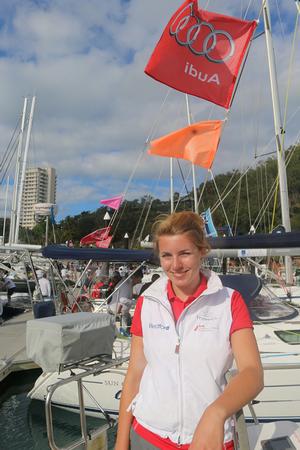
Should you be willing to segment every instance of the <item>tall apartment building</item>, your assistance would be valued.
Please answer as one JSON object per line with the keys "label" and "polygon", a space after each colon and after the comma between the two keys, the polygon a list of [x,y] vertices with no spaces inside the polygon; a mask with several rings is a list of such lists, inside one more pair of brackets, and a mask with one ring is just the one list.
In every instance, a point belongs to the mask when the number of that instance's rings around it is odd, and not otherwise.
{"label": "tall apartment building", "polygon": [[37,203],[56,203],[56,185],[57,177],[55,168],[37,168],[30,168],[26,169],[25,179],[22,200],[20,223],[20,226],[31,229],[37,224],[34,212],[34,205]]}

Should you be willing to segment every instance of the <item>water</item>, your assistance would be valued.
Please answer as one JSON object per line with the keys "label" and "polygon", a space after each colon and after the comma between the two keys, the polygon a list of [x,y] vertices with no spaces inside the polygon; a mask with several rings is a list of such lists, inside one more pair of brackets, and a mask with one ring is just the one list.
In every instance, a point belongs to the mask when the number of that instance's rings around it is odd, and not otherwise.
{"label": "water", "polygon": [[[22,372],[11,374],[4,382],[0,383],[0,425],[1,429],[0,446],[0,450],[49,450],[46,429],[46,424],[44,403],[39,401],[28,399],[27,393],[40,373],[39,369],[34,371]],[[64,446],[73,441],[80,436],[80,430],[79,415],[64,411],[57,408],[53,408],[53,419],[55,435],[55,441],[58,447]],[[92,429],[97,427],[104,423],[101,419],[88,417],[87,420],[88,429]],[[113,449],[116,429],[108,431],[108,448]]]}

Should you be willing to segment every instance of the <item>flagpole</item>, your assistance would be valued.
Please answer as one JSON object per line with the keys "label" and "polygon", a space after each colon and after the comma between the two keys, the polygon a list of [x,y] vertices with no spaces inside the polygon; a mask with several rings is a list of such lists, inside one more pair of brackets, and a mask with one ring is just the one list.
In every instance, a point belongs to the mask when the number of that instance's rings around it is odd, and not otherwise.
{"label": "flagpole", "polygon": [[[196,183],[195,170],[195,166],[192,162],[192,173],[193,183],[194,201],[194,207],[195,213],[199,214],[198,213],[198,207],[197,194]],[[188,124],[190,127],[191,123],[191,116],[189,103],[189,99],[187,94],[185,94],[187,111]]]}

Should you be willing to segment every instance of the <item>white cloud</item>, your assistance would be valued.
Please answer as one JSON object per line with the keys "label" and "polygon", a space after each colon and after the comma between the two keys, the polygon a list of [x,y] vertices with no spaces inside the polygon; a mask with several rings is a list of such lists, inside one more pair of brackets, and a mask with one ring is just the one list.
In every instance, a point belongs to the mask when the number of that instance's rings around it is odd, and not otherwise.
{"label": "white cloud", "polygon": [[[184,95],[173,91],[168,95],[164,108],[159,111],[168,88],[143,74],[144,67],[164,27],[171,15],[182,2],[178,0],[130,0],[57,0],[41,1],[1,0],[0,11],[3,21],[0,30],[0,81],[2,88],[0,107],[0,146],[5,150],[21,112],[23,96],[37,94],[37,101],[29,163],[55,166],[58,173],[58,199],[61,217],[67,211],[78,212],[84,208],[84,203],[98,207],[98,199],[123,192],[131,175],[133,180],[127,196],[140,196],[148,193],[165,195],[167,183],[168,161],[162,158],[154,158],[145,154],[133,176],[132,172],[145,141],[153,127],[155,137],[184,126],[187,122]],[[214,172],[226,171],[253,161],[254,149],[262,153],[274,135],[264,35],[253,43],[221,142],[214,166]],[[269,2],[274,8],[274,43],[277,55],[278,79],[283,104],[288,77],[289,54],[296,11],[293,2],[279,2],[281,23],[278,19],[277,2]],[[224,117],[224,110],[198,99],[190,99],[193,120]],[[300,86],[298,82],[300,73],[299,45],[297,46],[292,77],[290,83],[289,116],[298,110]],[[228,14],[244,15],[249,2],[222,2],[211,0],[208,9]],[[299,110],[287,124],[286,145],[293,143],[298,135]],[[247,14],[248,19],[257,17],[261,2],[256,0]],[[200,182],[204,180],[203,170],[197,173]],[[268,151],[273,149],[275,144],[269,144]]]}

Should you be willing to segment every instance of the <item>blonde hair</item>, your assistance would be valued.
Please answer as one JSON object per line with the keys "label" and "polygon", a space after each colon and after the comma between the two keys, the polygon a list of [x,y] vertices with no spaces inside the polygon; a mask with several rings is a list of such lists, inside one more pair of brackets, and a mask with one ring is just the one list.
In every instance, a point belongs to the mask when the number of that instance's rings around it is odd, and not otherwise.
{"label": "blonde hair", "polygon": [[202,251],[204,255],[208,253],[210,249],[210,246],[206,238],[205,231],[205,226],[202,217],[195,213],[190,211],[184,211],[160,216],[153,225],[154,237],[154,248],[157,254],[159,251],[158,241],[161,236],[169,235],[171,236],[183,234],[187,234],[190,239],[197,248]]}

